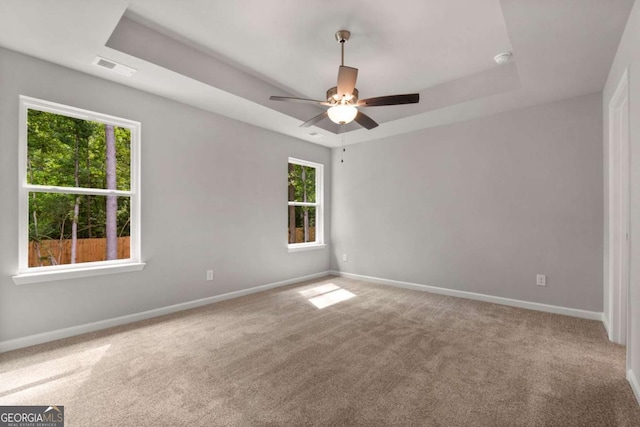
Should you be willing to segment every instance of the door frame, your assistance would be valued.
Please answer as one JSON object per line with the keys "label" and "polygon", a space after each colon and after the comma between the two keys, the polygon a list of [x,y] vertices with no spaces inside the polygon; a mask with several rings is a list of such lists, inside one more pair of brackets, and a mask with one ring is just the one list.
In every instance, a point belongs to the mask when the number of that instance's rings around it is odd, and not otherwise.
{"label": "door frame", "polygon": [[630,158],[628,73],[626,69],[620,80],[609,105],[609,260],[609,332],[609,340],[623,345],[628,342],[629,268],[630,237],[629,233],[630,209]]}

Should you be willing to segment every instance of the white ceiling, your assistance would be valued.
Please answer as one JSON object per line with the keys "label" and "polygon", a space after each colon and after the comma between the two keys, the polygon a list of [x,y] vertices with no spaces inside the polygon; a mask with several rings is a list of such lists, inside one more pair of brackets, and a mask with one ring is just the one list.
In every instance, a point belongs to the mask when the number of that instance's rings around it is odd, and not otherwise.
{"label": "white ceiling", "polygon": [[340,44],[333,38],[337,29],[348,29],[354,34],[345,47],[345,64],[361,69],[358,84],[361,93],[370,96],[386,94],[414,92],[496,66],[492,59],[495,54],[511,49],[501,9],[498,0],[425,0],[406,2],[405,7],[399,8],[397,2],[361,0],[298,1],[279,1],[249,0],[234,2],[193,1],[189,2],[189,13],[184,13],[184,2],[168,1],[160,9],[157,0],[134,0],[129,7],[130,12],[174,34],[178,34],[311,99],[323,99],[326,90],[335,85],[340,57]]}
{"label": "white ceiling", "polygon": [[[361,142],[602,90],[611,62],[634,0],[404,0],[398,3],[382,0],[325,0],[321,1],[273,0],[214,1],[210,0],[115,0],[103,1],[69,0],[3,0],[0,4],[0,46],[15,50],[295,137],[329,146],[337,146],[342,142],[335,125],[325,120],[316,128],[298,128],[303,121],[323,111],[316,106],[268,101],[269,95],[300,96],[323,100],[325,91],[335,84],[341,49],[333,37],[337,29],[348,29],[353,35],[345,47],[345,64],[359,69],[358,82],[361,98],[401,93],[420,92],[421,104],[370,108],[365,112],[382,125],[370,132],[352,124],[344,137],[346,143]],[[130,79],[90,65],[97,54],[138,69]],[[513,51],[514,59],[501,67],[493,62],[493,56],[504,51]],[[308,135],[311,131],[325,135],[321,140]]]}

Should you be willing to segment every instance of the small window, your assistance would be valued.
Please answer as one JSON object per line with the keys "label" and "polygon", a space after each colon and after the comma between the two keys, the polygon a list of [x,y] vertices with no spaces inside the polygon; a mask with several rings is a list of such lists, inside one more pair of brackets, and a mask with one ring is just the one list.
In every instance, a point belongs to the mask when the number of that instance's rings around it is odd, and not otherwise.
{"label": "small window", "polygon": [[19,225],[20,233],[19,274],[45,272],[136,263],[140,261],[138,155],[140,135],[140,123],[26,97],[21,97],[20,169],[20,212]]}
{"label": "small window", "polygon": [[322,246],[324,242],[323,223],[323,165],[297,159],[289,158],[288,169],[288,241],[290,249]]}

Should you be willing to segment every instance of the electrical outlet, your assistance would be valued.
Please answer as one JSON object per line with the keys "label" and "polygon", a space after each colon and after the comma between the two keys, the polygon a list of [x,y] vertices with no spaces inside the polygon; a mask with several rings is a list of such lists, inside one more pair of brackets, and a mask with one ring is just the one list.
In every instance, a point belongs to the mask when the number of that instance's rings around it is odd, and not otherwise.
{"label": "electrical outlet", "polygon": [[208,281],[212,281],[214,276],[214,274],[213,270],[207,270],[206,275],[206,280]]}
{"label": "electrical outlet", "polygon": [[346,253],[344,254],[343,255],[343,262],[348,262],[348,258]]}
{"label": "electrical outlet", "polygon": [[540,274],[539,273],[536,277],[536,285],[541,286],[546,286],[546,275]]}

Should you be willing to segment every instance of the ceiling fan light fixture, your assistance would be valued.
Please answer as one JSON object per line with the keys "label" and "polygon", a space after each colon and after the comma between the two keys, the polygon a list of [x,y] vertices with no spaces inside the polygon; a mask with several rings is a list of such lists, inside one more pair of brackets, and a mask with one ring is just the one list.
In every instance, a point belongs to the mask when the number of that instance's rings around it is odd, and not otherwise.
{"label": "ceiling fan light fixture", "polygon": [[358,112],[356,108],[351,105],[340,104],[329,108],[327,112],[330,120],[337,124],[348,124],[354,120]]}

